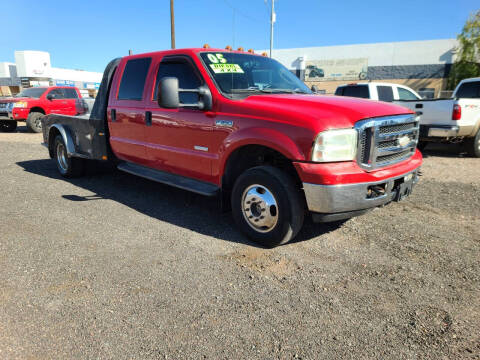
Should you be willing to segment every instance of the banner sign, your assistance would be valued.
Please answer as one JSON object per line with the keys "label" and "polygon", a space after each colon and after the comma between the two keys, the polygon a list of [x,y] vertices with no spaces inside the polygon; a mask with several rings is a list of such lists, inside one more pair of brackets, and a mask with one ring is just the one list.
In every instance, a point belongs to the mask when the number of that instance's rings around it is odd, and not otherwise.
{"label": "banner sign", "polygon": [[347,80],[364,80],[367,78],[368,62],[368,58],[353,58],[349,59],[316,60],[306,61],[305,76],[305,81],[324,81]]}

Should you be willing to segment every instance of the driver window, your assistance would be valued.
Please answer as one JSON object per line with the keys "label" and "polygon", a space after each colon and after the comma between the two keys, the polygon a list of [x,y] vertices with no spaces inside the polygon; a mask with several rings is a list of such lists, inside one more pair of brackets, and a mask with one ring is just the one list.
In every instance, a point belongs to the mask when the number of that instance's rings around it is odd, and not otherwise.
{"label": "driver window", "polygon": [[54,99],[63,99],[64,97],[63,91],[60,89],[54,89],[49,92],[49,95],[53,95]]}
{"label": "driver window", "polygon": [[[158,70],[155,87],[154,96],[155,100],[157,97],[158,85],[161,78],[166,77],[174,77],[178,78],[179,84],[179,88],[184,89],[194,89],[199,87],[203,84],[197,75],[192,65],[187,61],[179,59],[162,61]],[[199,97],[198,93],[180,93],[179,96],[180,103],[187,104],[197,103],[199,101]]]}

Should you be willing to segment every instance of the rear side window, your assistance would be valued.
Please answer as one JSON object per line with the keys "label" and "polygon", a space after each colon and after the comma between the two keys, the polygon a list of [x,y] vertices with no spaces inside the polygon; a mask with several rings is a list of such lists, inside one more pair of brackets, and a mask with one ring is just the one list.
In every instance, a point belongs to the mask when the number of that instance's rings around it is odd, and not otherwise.
{"label": "rear side window", "polygon": [[410,91],[406,89],[398,87],[399,99],[402,100],[418,100],[417,96]]}
{"label": "rear side window", "polygon": [[[158,85],[160,80],[165,77],[174,77],[178,78],[179,84],[179,88],[184,89],[195,89],[202,85],[202,80],[198,77],[194,68],[188,61],[179,59],[181,60],[170,60],[160,63],[159,69],[157,75],[154,96],[155,100],[157,97]],[[181,104],[191,104],[199,102],[199,97],[198,93],[191,93],[183,92],[178,95]]]}
{"label": "rear side window", "polygon": [[71,89],[65,88],[63,90],[65,98],[70,99],[74,99],[78,98],[78,95],[75,89]]}
{"label": "rear side window", "polygon": [[335,95],[340,96],[344,95],[343,94],[343,90],[344,88],[342,87],[338,87],[335,92]]}
{"label": "rear side window", "polygon": [[394,99],[393,94],[393,90],[391,86],[377,86],[378,97],[380,101],[388,102],[392,102]]}
{"label": "rear side window", "polygon": [[466,82],[461,85],[458,90],[456,94],[456,97],[461,98],[480,98],[480,82]]}
{"label": "rear side window", "polygon": [[350,86],[344,87],[343,92],[343,96],[347,96],[360,98],[364,98],[368,99],[370,97],[369,90],[367,85],[354,85]]}
{"label": "rear side window", "polygon": [[145,83],[151,61],[151,58],[142,58],[138,59],[129,60],[126,65],[122,77],[118,94],[118,100],[142,100]]}

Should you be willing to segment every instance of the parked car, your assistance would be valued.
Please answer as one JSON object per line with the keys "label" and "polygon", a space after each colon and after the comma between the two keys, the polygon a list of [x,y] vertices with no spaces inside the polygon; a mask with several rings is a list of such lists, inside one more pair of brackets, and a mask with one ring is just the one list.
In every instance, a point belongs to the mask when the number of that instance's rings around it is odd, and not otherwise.
{"label": "parked car", "polygon": [[23,90],[13,98],[0,99],[0,131],[7,132],[12,132],[16,130],[18,121],[25,121],[29,130],[33,132],[41,132],[41,119],[44,115],[53,114],[74,115],[78,114],[80,94],[79,90],[74,87],[63,87],[56,86],[52,87],[39,87],[27,88]]}
{"label": "parked car", "polygon": [[461,81],[453,93],[452,98],[442,99],[438,99],[418,100],[403,102],[402,105],[411,109],[421,115],[420,128],[420,145],[423,149],[429,142],[463,142],[465,148],[471,156],[480,158],[480,78],[472,78]]}
{"label": "parked car", "polygon": [[370,82],[366,82],[364,83],[352,83],[338,86],[335,92],[335,95],[342,96],[347,96],[390,102],[410,100],[420,100],[421,98],[419,94],[409,87],[392,83]]}
{"label": "parked car", "polygon": [[235,222],[246,235],[263,246],[272,247],[289,241],[298,234],[308,210],[317,222],[337,221],[362,214],[371,209],[408,196],[417,180],[422,157],[416,146],[419,128],[417,116],[406,108],[390,104],[349,98],[313,95],[306,85],[281,64],[271,58],[243,52],[208,49],[179,49],[128,56],[114,60],[107,66],[90,116],[75,117],[50,114],[42,118],[44,142],[61,175],[70,177],[82,175],[87,159],[115,161],[119,170],[208,196],[219,196],[224,207],[231,208]]}
{"label": "parked car", "polygon": [[324,77],[324,70],[314,65],[308,65],[306,68],[306,69],[308,73],[308,77],[312,78],[315,77]]}

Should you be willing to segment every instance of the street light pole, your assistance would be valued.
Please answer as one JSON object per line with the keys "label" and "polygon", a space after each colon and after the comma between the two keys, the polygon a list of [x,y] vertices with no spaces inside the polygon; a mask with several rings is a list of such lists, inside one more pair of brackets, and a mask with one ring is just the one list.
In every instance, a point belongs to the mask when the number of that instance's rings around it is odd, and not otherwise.
{"label": "street light pole", "polygon": [[174,49],[175,49],[175,32],[174,13],[174,0],[170,0],[170,6],[171,24],[171,48]]}
{"label": "street light pole", "polygon": [[276,16],[274,10],[274,4],[275,0],[271,0],[271,16],[270,20],[271,24],[270,29],[270,57],[272,57],[273,43],[273,39],[274,33],[273,35],[274,29],[274,23],[276,19]]}

